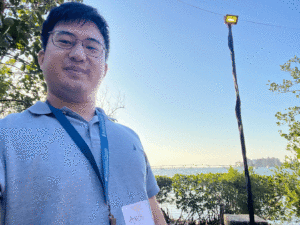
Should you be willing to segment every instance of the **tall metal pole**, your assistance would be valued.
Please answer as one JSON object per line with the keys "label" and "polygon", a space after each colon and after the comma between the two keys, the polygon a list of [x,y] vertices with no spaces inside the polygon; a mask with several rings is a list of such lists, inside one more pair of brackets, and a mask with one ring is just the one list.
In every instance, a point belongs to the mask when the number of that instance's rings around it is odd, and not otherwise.
{"label": "tall metal pole", "polygon": [[235,60],[234,50],[233,45],[233,40],[232,33],[231,24],[228,24],[229,30],[228,41],[228,45],[231,53],[232,65],[233,70],[232,71],[236,94],[236,105],[235,109],[237,121],[238,121],[238,125],[240,136],[244,166],[245,176],[246,180],[246,184],[248,195],[248,208],[250,221],[250,225],[255,225],[254,218],[253,200],[252,196],[251,185],[250,179],[247,162],[246,151],[244,135],[242,122],[241,113],[241,106],[240,108],[241,103],[240,99],[236,73]]}

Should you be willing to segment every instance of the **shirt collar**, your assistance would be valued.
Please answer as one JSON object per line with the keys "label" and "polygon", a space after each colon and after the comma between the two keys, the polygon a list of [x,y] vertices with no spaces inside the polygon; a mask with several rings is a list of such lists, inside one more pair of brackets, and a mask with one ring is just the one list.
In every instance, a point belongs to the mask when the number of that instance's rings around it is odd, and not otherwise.
{"label": "shirt collar", "polygon": [[39,101],[34,104],[34,105],[27,109],[33,114],[37,114],[39,115],[48,114],[52,113],[50,109],[46,103],[47,102],[43,102]]}
{"label": "shirt collar", "polygon": [[[38,102],[29,108],[28,109],[32,114],[43,115],[47,114],[51,114],[52,113],[49,107],[46,102],[44,102],[38,101]],[[110,120],[114,121],[115,119],[109,117],[105,114],[104,110],[98,107],[96,107],[96,110],[104,115],[104,117]],[[60,109],[65,112],[71,112],[75,113],[72,110],[67,107],[64,107]]]}

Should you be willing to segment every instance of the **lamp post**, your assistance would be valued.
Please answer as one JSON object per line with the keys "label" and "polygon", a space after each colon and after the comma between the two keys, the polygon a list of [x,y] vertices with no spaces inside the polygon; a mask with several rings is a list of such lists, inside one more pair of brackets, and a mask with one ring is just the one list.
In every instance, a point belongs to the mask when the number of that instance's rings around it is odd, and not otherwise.
{"label": "lamp post", "polygon": [[250,179],[247,162],[246,152],[245,141],[242,122],[241,113],[241,106],[240,108],[241,103],[240,99],[238,86],[237,81],[235,62],[235,58],[233,44],[232,30],[231,27],[232,25],[236,25],[238,21],[238,16],[232,15],[226,15],[224,18],[225,22],[228,26],[229,30],[228,41],[228,45],[231,53],[233,78],[235,87],[236,95],[236,105],[235,110],[238,123],[238,125],[240,136],[241,145],[243,158],[245,175],[246,180],[246,184],[248,195],[248,207],[250,222],[251,225],[255,225],[254,218],[253,200],[252,196],[251,185]]}

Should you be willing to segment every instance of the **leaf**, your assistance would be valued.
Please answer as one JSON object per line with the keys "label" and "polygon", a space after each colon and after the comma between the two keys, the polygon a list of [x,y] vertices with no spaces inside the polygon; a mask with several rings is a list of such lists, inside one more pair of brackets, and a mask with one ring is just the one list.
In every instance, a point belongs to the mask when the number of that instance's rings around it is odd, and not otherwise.
{"label": "leaf", "polygon": [[5,35],[6,37],[9,41],[13,41],[13,39],[8,33]]}
{"label": "leaf", "polygon": [[12,18],[5,18],[4,20],[4,24],[8,26],[9,27],[13,26],[14,24],[14,19]]}
{"label": "leaf", "polygon": [[0,41],[0,47],[7,48],[11,45],[10,44],[6,39],[7,38],[1,38]]}

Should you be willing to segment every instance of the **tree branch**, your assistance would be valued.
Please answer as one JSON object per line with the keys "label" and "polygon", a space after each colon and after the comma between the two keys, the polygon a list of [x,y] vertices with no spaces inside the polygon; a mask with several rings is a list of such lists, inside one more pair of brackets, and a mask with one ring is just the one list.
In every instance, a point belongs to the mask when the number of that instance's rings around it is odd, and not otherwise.
{"label": "tree branch", "polygon": [[[18,60],[22,63],[26,64],[26,65],[30,66],[30,64],[24,60],[18,57],[17,59],[13,58],[15,57],[9,53],[6,54],[10,55],[6,57],[12,58],[16,60]],[[8,57],[11,56],[13,57]],[[20,56],[20,55],[19,54],[19,56]]]}
{"label": "tree branch", "polygon": [[[21,69],[13,65],[2,63],[0,61],[0,64],[3,64],[7,66],[11,66],[19,70],[21,70]],[[27,75],[31,75],[34,73],[31,73],[23,71],[20,73],[29,74]],[[12,71],[11,73],[13,73]]]}

